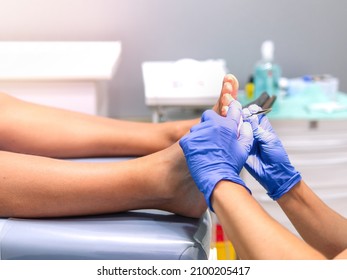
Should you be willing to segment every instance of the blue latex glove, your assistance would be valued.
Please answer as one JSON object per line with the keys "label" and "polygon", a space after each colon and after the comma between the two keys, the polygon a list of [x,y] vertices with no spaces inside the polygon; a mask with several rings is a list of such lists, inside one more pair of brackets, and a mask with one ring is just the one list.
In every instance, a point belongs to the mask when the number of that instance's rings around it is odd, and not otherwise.
{"label": "blue latex glove", "polygon": [[[292,165],[284,148],[280,140],[275,133],[268,119],[265,115],[254,116],[250,117],[250,123],[251,123],[255,140],[250,154],[245,166],[248,171],[267,191],[268,195],[274,200],[276,200],[286,193],[301,180],[301,175]],[[261,108],[260,107],[253,105],[249,107],[250,114],[257,111]]]}
{"label": "blue latex glove", "polygon": [[185,155],[187,164],[192,177],[199,189],[204,195],[209,208],[213,211],[211,203],[211,195],[217,183],[222,180],[228,180],[244,186],[250,192],[241,178],[239,174],[244,165],[252,146],[253,140],[253,136],[252,129],[249,123],[245,123],[239,126],[240,120],[242,120],[242,109],[241,105],[238,101],[234,100],[229,107],[227,117],[222,117],[212,110],[205,111],[202,116],[201,123],[193,127],[190,133],[182,138],[179,143]]}

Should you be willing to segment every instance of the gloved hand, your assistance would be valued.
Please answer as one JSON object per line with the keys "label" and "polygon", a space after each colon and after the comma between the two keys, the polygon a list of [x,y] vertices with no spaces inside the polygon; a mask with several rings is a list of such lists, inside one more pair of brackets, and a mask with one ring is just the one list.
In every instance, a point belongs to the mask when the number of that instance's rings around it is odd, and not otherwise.
{"label": "gloved hand", "polygon": [[[276,200],[286,193],[301,180],[301,175],[292,165],[284,148],[280,140],[275,133],[268,119],[265,115],[255,115],[249,118],[251,123],[255,140],[252,149],[245,165],[245,167],[252,176],[266,189],[269,196],[274,200]],[[250,113],[256,112],[261,108],[256,105],[251,105],[249,108]]]}
{"label": "gloved hand", "polygon": [[239,184],[243,186],[250,192],[239,175],[241,170],[244,165],[250,151],[253,141],[253,135],[250,123],[245,123],[239,127],[242,116],[241,104],[234,99],[229,106],[227,117],[222,117],[212,110],[205,111],[202,116],[201,123],[193,127],[190,133],[184,136],[179,143],[185,155],[187,164],[192,177],[199,189],[204,195],[209,208],[213,211],[211,203],[211,195],[217,183],[222,180],[228,180]]}

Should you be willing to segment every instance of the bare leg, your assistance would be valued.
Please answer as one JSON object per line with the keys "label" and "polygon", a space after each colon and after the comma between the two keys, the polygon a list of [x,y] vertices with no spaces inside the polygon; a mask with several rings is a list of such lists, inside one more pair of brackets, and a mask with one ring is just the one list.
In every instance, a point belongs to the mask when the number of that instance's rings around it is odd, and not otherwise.
{"label": "bare leg", "polygon": [[117,120],[68,111],[25,102],[4,94],[0,94],[0,130],[1,134],[0,145],[1,150],[60,158],[75,157],[110,156],[134,156],[145,155],[166,148],[178,140],[198,120],[191,120],[157,124],[141,122],[134,122]]}
{"label": "bare leg", "polygon": [[[86,163],[74,162],[31,155],[27,155],[10,152],[0,152],[0,166],[2,174],[0,178],[0,216],[25,217],[50,217],[76,215],[83,215],[126,211],[131,209],[156,208],[191,217],[199,217],[207,208],[203,196],[196,187],[188,171],[182,151],[177,142],[167,148],[144,157],[120,163]],[[49,139],[55,143],[53,147],[58,148],[60,143],[53,138],[57,137],[61,141],[67,140],[73,147],[78,148],[81,144],[78,139],[81,135],[88,136],[84,129],[88,130],[87,125],[95,126],[99,124],[106,129],[106,119],[96,119],[84,115],[78,116],[74,113],[66,113],[67,117],[63,118],[63,124],[69,121],[67,131],[61,127],[58,120],[65,112],[44,107],[23,103],[6,96],[1,96],[19,104],[26,113],[32,113],[37,120],[44,117],[45,113],[54,115],[53,120],[49,117],[58,126],[55,131],[49,128],[51,122],[45,123],[45,119],[41,120],[43,125],[56,137],[49,135]],[[33,131],[32,127],[23,132],[19,129],[13,128],[16,136],[22,135],[26,141],[18,140],[5,129],[11,130],[11,125],[6,119],[1,121],[1,131],[5,136],[7,147],[25,148],[38,153],[55,153],[51,150],[49,141],[40,143],[46,148],[42,149],[37,145],[27,145],[28,139],[40,141],[40,132]],[[3,107],[4,116],[9,116],[13,122],[12,126],[28,125],[23,116],[16,118],[16,114],[10,112],[9,108]],[[221,93],[222,98],[231,88],[226,80]],[[77,132],[70,128],[70,125],[77,129],[80,124],[81,129]],[[223,107],[223,101],[219,100],[216,106]],[[63,144],[65,150],[70,151],[70,146]],[[76,137],[76,143],[66,136]],[[127,124],[117,123],[125,128]],[[36,114],[34,108],[42,112]],[[33,125],[41,130],[42,126]],[[74,121],[74,117],[82,119]],[[68,131],[67,135],[63,134]]]}
{"label": "bare leg", "polygon": [[0,167],[3,174],[0,179],[0,217],[49,217],[106,213],[124,211],[134,209],[152,208],[164,210],[191,217],[198,217],[207,209],[203,197],[194,184],[185,165],[185,161],[182,151],[177,143],[164,150],[141,158],[123,162],[111,163],[89,163],[73,162],[36,156],[11,153],[7,152],[0,152]]}

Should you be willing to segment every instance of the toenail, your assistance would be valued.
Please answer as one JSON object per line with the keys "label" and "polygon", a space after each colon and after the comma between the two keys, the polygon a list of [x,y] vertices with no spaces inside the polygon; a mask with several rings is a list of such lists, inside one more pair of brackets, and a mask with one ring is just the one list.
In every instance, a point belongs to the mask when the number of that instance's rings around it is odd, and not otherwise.
{"label": "toenail", "polygon": [[232,91],[233,87],[231,83],[230,82],[226,82],[224,85],[224,88],[229,91]]}
{"label": "toenail", "polygon": [[226,116],[229,109],[229,106],[224,106],[223,105],[221,114],[224,116]]}

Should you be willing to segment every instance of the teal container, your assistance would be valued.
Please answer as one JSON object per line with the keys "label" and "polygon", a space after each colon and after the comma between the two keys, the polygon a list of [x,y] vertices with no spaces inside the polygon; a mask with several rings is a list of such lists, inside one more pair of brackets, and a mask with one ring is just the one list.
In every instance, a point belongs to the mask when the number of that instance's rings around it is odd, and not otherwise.
{"label": "teal container", "polygon": [[272,41],[265,41],[262,45],[261,51],[262,55],[262,59],[255,65],[254,72],[254,86],[255,84],[254,98],[258,98],[265,90],[270,96],[278,94],[280,89],[279,83],[281,76],[281,69],[278,65],[273,62],[273,58],[274,48]]}

